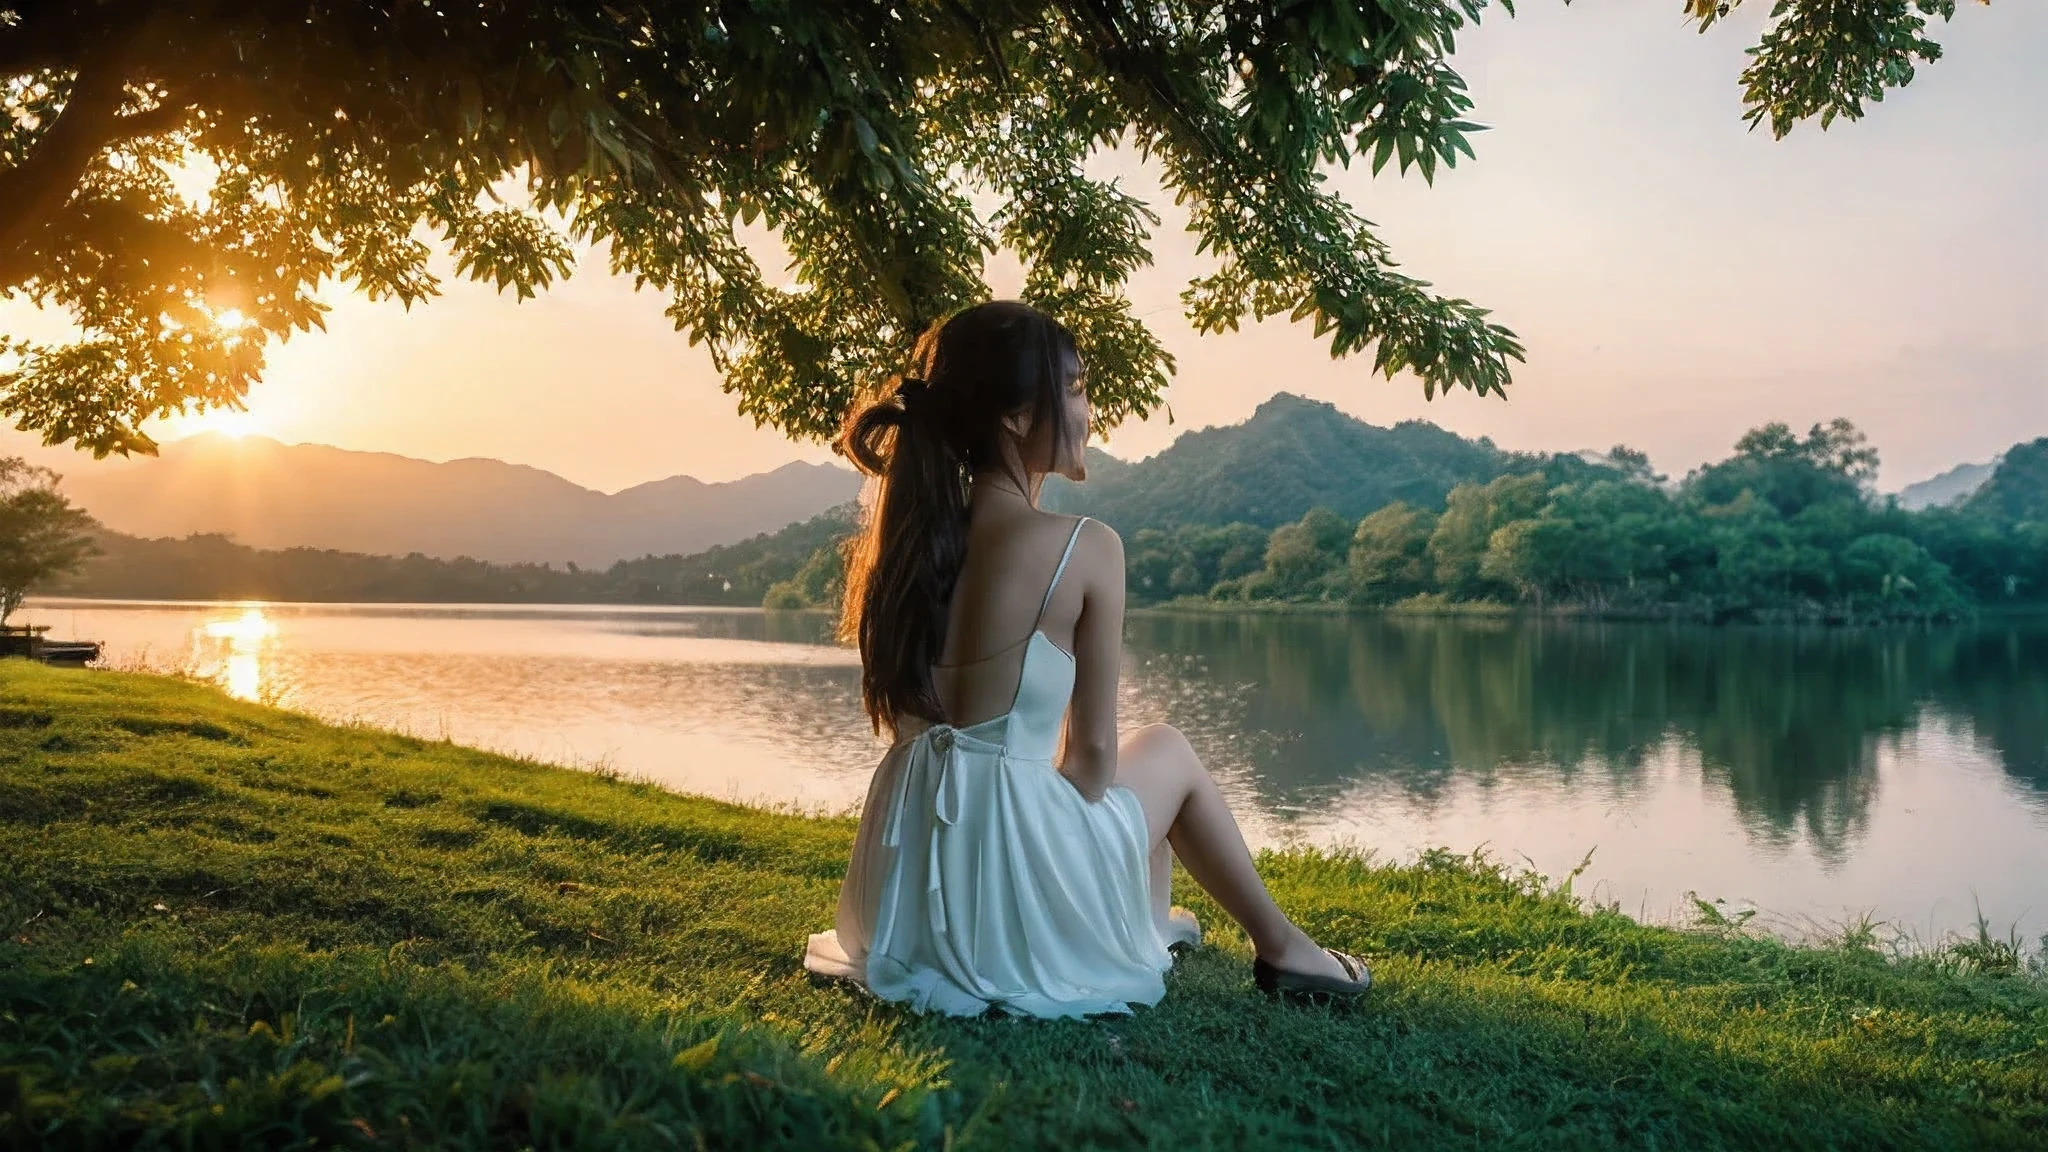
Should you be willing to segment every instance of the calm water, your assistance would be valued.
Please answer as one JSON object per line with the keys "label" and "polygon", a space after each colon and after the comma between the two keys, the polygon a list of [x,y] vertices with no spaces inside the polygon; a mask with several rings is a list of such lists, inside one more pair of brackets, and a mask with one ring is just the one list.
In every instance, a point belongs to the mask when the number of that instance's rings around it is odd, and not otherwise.
{"label": "calm water", "polygon": [[[1923,942],[1973,925],[1980,905],[1997,935],[2048,931],[2048,626],[2036,623],[1955,630],[1874,632],[1142,615],[1129,621],[1122,711],[1128,725],[1164,719],[1182,728],[1220,779],[1254,847],[1307,843],[1361,845],[1402,860],[1431,845],[1487,852],[1559,878],[1593,852],[1577,891],[1651,920],[1683,918],[1691,893],[1761,910],[1759,921],[1795,935],[1871,912]],[[58,637],[103,639],[110,665],[187,668],[246,698],[583,767],[608,766],[688,792],[815,811],[853,810],[882,749],[860,716],[856,654],[828,644],[822,616],[721,610],[414,606],[152,604],[42,600],[24,610]]]}

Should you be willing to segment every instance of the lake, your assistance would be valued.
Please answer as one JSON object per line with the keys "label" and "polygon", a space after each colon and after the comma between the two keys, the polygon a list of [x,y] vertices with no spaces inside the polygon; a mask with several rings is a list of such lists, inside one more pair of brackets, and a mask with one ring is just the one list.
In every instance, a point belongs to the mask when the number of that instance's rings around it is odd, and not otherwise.
{"label": "lake", "polygon": [[[1974,928],[1980,908],[1995,936],[2048,932],[2048,623],[1997,623],[1950,629],[1703,628],[1517,621],[1135,613],[1128,622],[1121,711],[1126,725],[1167,720],[1183,730],[1217,776],[1254,847],[1307,843],[1364,847],[1403,861],[1432,846],[1487,853],[1560,879],[1592,852],[1575,891],[1646,920],[1689,919],[1693,897],[1759,911],[1756,923],[1799,937],[1871,914],[1915,942]],[[857,653],[831,644],[824,615],[691,608],[147,603],[37,599],[21,618],[52,625],[50,637],[104,640],[107,665],[187,670],[247,699],[584,768],[613,769],[682,791],[809,812],[854,811],[882,749],[859,710]]]}

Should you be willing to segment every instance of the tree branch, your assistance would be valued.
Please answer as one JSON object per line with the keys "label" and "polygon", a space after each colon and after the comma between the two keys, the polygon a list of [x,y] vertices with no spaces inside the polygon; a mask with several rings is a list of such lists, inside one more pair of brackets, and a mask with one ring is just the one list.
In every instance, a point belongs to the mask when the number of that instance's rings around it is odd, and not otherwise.
{"label": "tree branch", "polygon": [[62,111],[23,164],[0,172],[0,289],[17,285],[25,262],[20,257],[25,240],[69,200],[92,159],[110,142],[121,119],[117,114],[126,94],[124,80],[115,58],[111,54],[83,62]]}
{"label": "tree branch", "polygon": [[166,99],[153,108],[116,118],[107,136],[106,145],[113,145],[144,137],[162,134],[183,126],[186,118],[199,104],[191,100],[175,101]]}

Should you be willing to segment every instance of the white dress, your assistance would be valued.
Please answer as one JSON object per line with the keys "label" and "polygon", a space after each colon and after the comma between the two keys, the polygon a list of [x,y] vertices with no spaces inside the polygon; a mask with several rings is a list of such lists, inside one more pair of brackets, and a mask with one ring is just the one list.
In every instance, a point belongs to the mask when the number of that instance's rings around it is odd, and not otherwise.
{"label": "white dress", "polygon": [[[973,1016],[997,1008],[1010,1015],[1048,1017],[1130,1013],[1132,1004],[1154,1005],[1164,996],[1163,974],[1174,962],[1151,906],[1147,823],[1138,796],[1119,784],[1092,804],[1058,772],[1052,760],[1074,683],[1074,660],[1033,625],[1011,709],[970,726],[928,725],[904,737],[885,755],[871,782],[832,928],[808,936],[804,964],[810,971],[851,980],[882,1000],[906,1003],[914,1011]],[[1052,580],[1056,584],[1074,544],[1072,535]]]}

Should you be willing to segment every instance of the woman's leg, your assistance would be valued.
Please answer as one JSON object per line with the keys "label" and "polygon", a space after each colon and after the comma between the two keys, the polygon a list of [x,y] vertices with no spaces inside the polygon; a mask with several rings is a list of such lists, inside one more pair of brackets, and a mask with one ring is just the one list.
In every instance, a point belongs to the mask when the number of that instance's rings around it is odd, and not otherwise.
{"label": "woman's leg", "polygon": [[1258,876],[1248,847],[1221,791],[1182,734],[1170,725],[1155,724],[1134,731],[1120,743],[1115,783],[1130,787],[1142,802],[1151,836],[1152,896],[1156,918],[1164,923],[1171,870],[1167,850],[1178,856],[1193,878],[1248,932],[1258,956],[1283,969],[1347,977],[1344,969],[1278,908]]}
{"label": "woman's leg", "polygon": [[1164,926],[1171,910],[1172,847],[1165,837],[1157,837],[1150,851],[1150,884],[1152,913],[1156,922]]}

